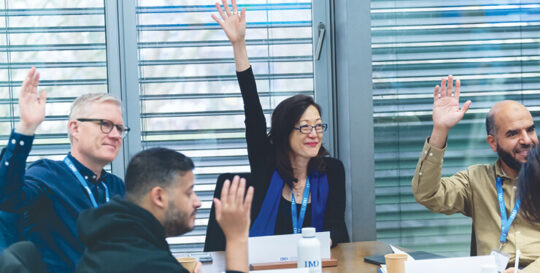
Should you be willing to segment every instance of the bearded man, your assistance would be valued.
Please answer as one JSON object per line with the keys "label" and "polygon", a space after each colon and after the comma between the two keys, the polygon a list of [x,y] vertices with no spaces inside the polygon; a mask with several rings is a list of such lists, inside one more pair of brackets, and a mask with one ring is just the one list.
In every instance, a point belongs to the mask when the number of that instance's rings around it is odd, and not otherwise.
{"label": "bearded man", "polygon": [[[166,148],[151,148],[140,152],[131,159],[126,172],[126,199],[118,197],[101,207],[83,212],[78,219],[78,228],[80,239],[87,247],[81,260],[76,269],[75,273],[133,273],[166,272],[189,273],[171,253],[165,237],[182,235],[194,228],[197,209],[202,205],[194,190],[193,160],[180,153]],[[220,199],[214,199],[216,219],[225,234],[226,242],[226,267],[224,271],[228,273],[249,272],[248,257],[248,240],[251,204],[254,190],[250,186],[246,191],[246,180],[237,176],[231,181],[225,181]],[[201,264],[197,263],[193,272],[201,273]]]}
{"label": "bearded man", "polygon": [[459,104],[460,82],[456,81],[455,92],[453,92],[453,77],[449,76],[441,81],[441,86],[435,86],[433,112],[433,128],[431,136],[426,141],[412,181],[412,188],[416,201],[434,212],[448,214],[461,213],[473,219],[473,226],[476,236],[477,255],[494,255],[499,265],[499,270],[508,273],[514,272],[515,268],[507,268],[507,265],[513,265],[517,248],[521,251],[519,265],[523,272],[540,272],[540,225],[529,221],[519,212],[520,200],[516,194],[517,178],[521,165],[527,161],[528,152],[539,143],[531,113],[523,105],[515,101],[502,101],[495,104],[488,113],[486,119],[487,141],[493,151],[497,153],[498,159],[492,164],[483,164],[473,165],[449,177],[441,177],[442,164],[449,130],[461,120],[472,102],[467,101],[460,110]]}

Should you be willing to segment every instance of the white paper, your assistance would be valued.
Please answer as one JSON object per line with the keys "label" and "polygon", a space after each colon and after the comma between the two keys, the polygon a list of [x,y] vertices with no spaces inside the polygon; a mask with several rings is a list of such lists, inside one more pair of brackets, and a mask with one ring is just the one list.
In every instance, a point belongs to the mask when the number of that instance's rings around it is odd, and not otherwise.
{"label": "white paper", "polygon": [[395,254],[406,254],[408,258],[406,259],[409,261],[414,261],[415,259],[407,253],[403,251],[392,245],[390,245],[390,246],[392,250]]}
{"label": "white paper", "polygon": [[489,254],[485,256],[450,258],[432,259],[409,261],[405,261],[405,273],[454,273],[458,272],[463,273],[482,273],[482,266],[487,265],[495,265],[495,258]]}
{"label": "white paper", "polygon": [[[297,261],[297,246],[299,239],[303,236],[300,234],[289,234],[285,235],[276,235],[272,236],[250,237],[249,240],[249,264],[261,263],[265,263],[287,261]],[[326,232],[317,232],[316,235],[320,242],[321,250],[321,258],[326,259],[330,258],[330,234],[327,230]]]}
{"label": "white paper", "polygon": [[309,268],[295,268],[291,269],[287,269],[271,270],[266,270],[248,271],[251,273],[251,272],[256,273],[309,273]]}

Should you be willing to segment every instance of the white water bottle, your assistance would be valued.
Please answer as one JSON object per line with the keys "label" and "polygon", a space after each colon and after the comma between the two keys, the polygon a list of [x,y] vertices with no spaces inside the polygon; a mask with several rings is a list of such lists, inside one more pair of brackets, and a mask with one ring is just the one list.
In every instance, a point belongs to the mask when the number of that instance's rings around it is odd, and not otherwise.
{"label": "white water bottle", "polygon": [[310,273],[322,273],[322,266],[320,250],[320,243],[316,235],[315,228],[311,227],[303,227],[302,230],[302,237],[298,243],[297,254],[298,258],[297,262],[298,268],[309,268]]}

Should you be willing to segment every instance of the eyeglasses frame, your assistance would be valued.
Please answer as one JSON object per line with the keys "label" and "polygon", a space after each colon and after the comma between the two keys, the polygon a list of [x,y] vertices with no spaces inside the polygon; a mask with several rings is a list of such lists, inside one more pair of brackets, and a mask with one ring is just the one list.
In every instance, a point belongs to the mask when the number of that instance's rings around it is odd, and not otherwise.
{"label": "eyeglasses frame", "polygon": [[[82,122],[99,122],[101,132],[105,134],[108,134],[112,132],[113,128],[117,128],[115,129],[120,132],[122,138],[126,137],[130,130],[130,128],[126,126],[113,123],[113,122],[107,119],[89,118],[78,118],[77,121]],[[104,127],[105,122],[109,122],[113,125],[109,131],[107,132],[105,131],[103,125]]]}
{"label": "eyeglasses frame", "polygon": [[[301,134],[305,134],[307,135],[309,134],[315,129],[316,134],[317,133],[322,133],[326,131],[328,127],[328,124],[324,123],[320,123],[322,124],[317,124],[312,126],[307,124],[301,125],[298,127],[294,127],[294,129],[297,129]],[[302,128],[308,128],[306,127],[311,127],[309,132],[306,133],[302,132]],[[320,125],[321,125],[322,130],[319,132],[314,128]]]}

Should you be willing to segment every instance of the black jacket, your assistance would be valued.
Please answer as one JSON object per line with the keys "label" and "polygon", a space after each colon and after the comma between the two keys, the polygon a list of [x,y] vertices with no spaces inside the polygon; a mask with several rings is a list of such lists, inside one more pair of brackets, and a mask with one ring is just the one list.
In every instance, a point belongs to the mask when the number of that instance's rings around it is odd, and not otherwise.
{"label": "black jacket", "polygon": [[120,273],[177,272],[188,273],[170,252],[169,247],[165,239],[165,232],[158,220],[148,211],[134,204],[119,198],[115,198],[110,202],[96,209],[88,210],[80,214],[78,221],[79,238],[87,247],[76,270],[77,273]]}
{"label": "black jacket", "polygon": [[[244,103],[247,148],[251,171],[251,176],[252,184],[255,189],[252,207],[251,223],[253,224],[258,215],[270,184],[271,178],[276,169],[275,150],[274,144],[270,140],[267,134],[267,124],[258,94],[255,79],[251,68],[241,72],[236,72]],[[323,231],[329,231],[334,247],[337,243],[350,242],[345,221],[346,198],[345,191],[345,176],[344,167],[340,160],[329,157],[325,157],[324,161],[326,165],[326,174],[328,179],[329,187],[328,199],[325,214]]]}
{"label": "black jacket", "polygon": [[92,272],[99,273],[132,273],[139,272],[143,273],[152,272],[178,272],[187,273],[188,271],[183,268],[170,252],[168,245],[165,239],[165,232],[159,221],[148,211],[136,205],[115,197],[112,201],[98,208],[85,211],[78,218],[78,230],[80,239],[87,247],[80,262],[77,267],[76,272],[81,273],[88,273]]}

